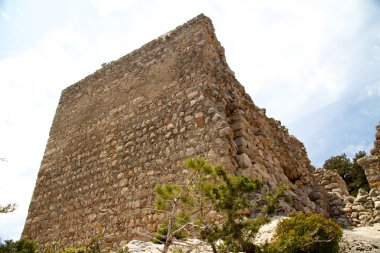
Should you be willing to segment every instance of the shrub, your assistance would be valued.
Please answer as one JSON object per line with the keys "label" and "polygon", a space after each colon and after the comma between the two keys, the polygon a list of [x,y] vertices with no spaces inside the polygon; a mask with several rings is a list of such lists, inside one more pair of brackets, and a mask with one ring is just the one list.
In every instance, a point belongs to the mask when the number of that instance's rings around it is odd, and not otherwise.
{"label": "shrub", "polygon": [[[165,214],[166,222],[159,227],[154,241],[161,241],[164,245],[163,253],[168,252],[170,246],[174,244],[174,240],[186,237],[190,234],[198,234],[199,238],[206,242],[211,246],[214,253],[221,252],[256,252],[259,247],[252,242],[260,227],[269,221],[267,215],[274,212],[278,201],[283,198],[286,187],[279,187],[278,191],[261,197],[259,193],[263,185],[262,181],[227,172],[222,166],[211,166],[204,160],[200,158],[186,160],[185,166],[191,170],[189,177],[180,184],[173,184],[157,185],[156,190],[156,210]],[[255,208],[258,212],[254,213]]]}
{"label": "shrub", "polygon": [[354,155],[356,156],[351,160],[344,154],[330,157],[329,159],[324,162],[323,168],[327,170],[336,171],[342,178],[345,182],[350,195],[356,196],[360,187],[368,191],[370,190],[369,186],[364,170],[356,161],[367,155],[364,151],[360,151]]}
{"label": "shrub", "polygon": [[4,243],[0,242],[0,253],[34,253],[36,250],[36,242],[32,240],[29,240],[25,238],[21,238],[21,239],[17,241],[9,240],[4,241]]}
{"label": "shrub", "polygon": [[299,213],[295,214],[291,214],[290,218],[283,219],[278,223],[275,234],[275,241],[270,246],[272,252],[300,253],[304,252],[317,253],[334,253],[339,252],[339,242],[343,234],[342,229],[333,221],[319,214],[302,214]]}

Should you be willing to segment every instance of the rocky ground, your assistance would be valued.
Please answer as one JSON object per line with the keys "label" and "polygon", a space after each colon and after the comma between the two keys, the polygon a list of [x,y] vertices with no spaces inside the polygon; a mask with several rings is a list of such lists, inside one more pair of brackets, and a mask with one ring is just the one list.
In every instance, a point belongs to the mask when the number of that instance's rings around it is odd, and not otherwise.
{"label": "rocky ground", "polygon": [[361,227],[355,228],[351,230],[345,229],[343,239],[341,244],[342,252],[352,253],[361,252],[367,252],[380,253],[380,222],[371,227]]}
{"label": "rocky ground", "polygon": [[[360,227],[351,229],[343,229],[344,233],[342,241],[340,244],[341,250],[342,253],[352,253],[363,252],[380,253],[380,223],[373,226]],[[262,243],[266,241],[271,239],[274,233],[277,224],[280,219],[284,218],[279,216],[272,218],[272,222],[262,227],[256,239],[256,243]]]}
{"label": "rocky ground", "polygon": [[[361,227],[350,229],[344,229],[344,234],[341,244],[340,242],[341,249],[341,253],[364,253],[368,252],[373,253],[380,253],[380,224],[375,224],[374,226],[368,227]],[[133,240],[127,244],[130,253],[148,252],[149,253],[160,253],[164,245],[158,245],[151,242],[145,242]],[[272,220],[272,222],[262,227],[256,239],[256,243],[263,243],[267,240],[271,239],[274,233],[276,225],[283,217],[276,216]],[[187,242],[198,246],[190,252],[213,252],[205,243],[198,240],[193,239]],[[180,247],[185,252],[190,249],[187,243],[185,241]]]}

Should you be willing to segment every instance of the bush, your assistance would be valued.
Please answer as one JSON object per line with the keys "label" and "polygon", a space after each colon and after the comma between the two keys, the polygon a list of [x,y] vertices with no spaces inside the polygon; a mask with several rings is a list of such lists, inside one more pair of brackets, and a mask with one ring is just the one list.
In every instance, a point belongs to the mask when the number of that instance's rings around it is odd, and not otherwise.
{"label": "bush", "polygon": [[[170,246],[175,244],[174,239],[178,239],[196,235],[211,246],[214,253],[221,252],[256,252],[259,247],[252,242],[261,226],[269,222],[268,215],[275,211],[277,203],[285,195],[286,187],[282,186],[275,192],[262,197],[259,193],[263,185],[261,181],[240,175],[229,173],[221,166],[211,166],[203,158],[187,159],[184,165],[190,170],[189,177],[185,180],[181,180],[181,184],[173,184],[157,185],[156,190],[156,211],[165,214],[166,222],[159,227],[154,241],[164,243],[163,253],[168,252]],[[258,213],[252,212],[256,209]]]}
{"label": "bush", "polygon": [[335,253],[339,252],[339,242],[342,237],[343,233],[342,229],[333,221],[319,214],[298,214],[291,214],[290,218],[283,219],[278,223],[274,237],[275,241],[270,246],[272,252],[300,253],[304,252],[317,253]]}
{"label": "bush", "polygon": [[324,169],[334,171],[338,173],[342,178],[345,182],[350,195],[356,196],[360,187],[368,191],[370,190],[369,186],[364,170],[356,161],[367,155],[364,151],[360,151],[354,155],[356,156],[351,160],[344,154],[336,156],[333,156],[326,160],[323,166]]}
{"label": "bush", "polygon": [[0,253],[34,253],[36,250],[36,242],[32,240],[29,240],[25,238],[21,238],[21,239],[17,241],[9,240],[4,241],[4,243],[0,242]]}

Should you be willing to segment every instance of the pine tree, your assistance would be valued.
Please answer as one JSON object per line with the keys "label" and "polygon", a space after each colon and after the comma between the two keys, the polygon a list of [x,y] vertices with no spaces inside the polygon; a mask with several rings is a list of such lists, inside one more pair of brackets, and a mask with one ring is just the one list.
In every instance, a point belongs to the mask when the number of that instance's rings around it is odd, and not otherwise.
{"label": "pine tree", "polygon": [[[263,185],[261,181],[244,176],[229,173],[221,166],[211,166],[203,159],[198,158],[186,160],[185,165],[192,172],[184,184],[168,184],[156,187],[156,210],[164,213],[167,221],[159,227],[156,241],[161,241],[164,245],[163,253],[166,253],[175,240],[186,237],[190,234],[195,235],[209,244],[215,253],[223,251],[238,252],[238,251],[253,252],[258,248],[252,242],[260,227],[269,221],[267,214],[274,213],[277,202],[284,196],[285,187],[280,187],[277,192],[261,197],[259,193]],[[253,210],[260,210],[254,214]]]}

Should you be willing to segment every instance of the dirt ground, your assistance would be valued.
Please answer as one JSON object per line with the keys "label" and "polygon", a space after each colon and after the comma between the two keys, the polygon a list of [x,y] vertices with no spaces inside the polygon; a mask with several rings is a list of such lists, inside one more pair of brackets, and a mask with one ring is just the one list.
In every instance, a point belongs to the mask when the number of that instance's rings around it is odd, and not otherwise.
{"label": "dirt ground", "polygon": [[[380,253],[380,224],[376,224],[372,227],[362,227],[351,229],[344,229],[344,233],[343,238],[341,244],[340,242],[341,253]],[[128,242],[129,252],[134,253],[138,253],[142,252],[149,253],[160,253],[162,249],[163,245],[158,245],[151,242],[145,242],[135,240]],[[267,240],[270,240],[273,236],[277,224],[284,216],[277,216],[272,218],[272,222],[263,226],[260,230],[256,239],[256,243],[263,243]],[[189,239],[188,243],[191,245],[199,244],[199,248],[198,248],[191,252],[205,253],[206,252],[212,252],[211,248],[207,245],[198,240],[194,239]],[[180,248],[184,249],[187,247],[182,247]]]}
{"label": "dirt ground", "polygon": [[343,239],[341,244],[342,252],[349,253],[363,252],[380,253],[380,224],[376,224],[372,227],[360,227],[349,230],[345,228]]}
{"label": "dirt ground", "polygon": [[[343,229],[344,233],[342,241],[340,244],[341,250],[342,253],[355,253],[359,252],[366,253],[364,252],[376,253],[380,253],[380,224],[376,224],[372,227],[361,227],[350,229]],[[277,224],[283,217],[277,216],[272,218],[272,222],[263,226],[260,230],[256,239],[256,243],[263,243],[267,240],[271,239],[274,233]]]}

